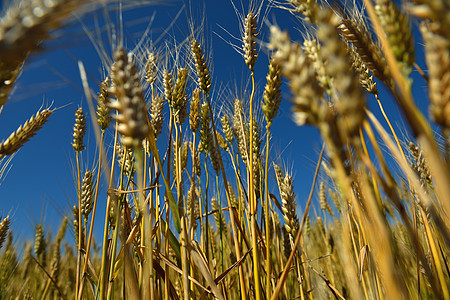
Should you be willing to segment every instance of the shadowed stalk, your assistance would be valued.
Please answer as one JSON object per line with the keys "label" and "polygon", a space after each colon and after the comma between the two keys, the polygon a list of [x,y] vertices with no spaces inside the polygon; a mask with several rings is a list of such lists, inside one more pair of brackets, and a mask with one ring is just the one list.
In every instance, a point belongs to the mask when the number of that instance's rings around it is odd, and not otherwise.
{"label": "shadowed stalk", "polygon": [[[172,146],[171,148],[172,140],[172,133],[174,124],[172,110],[172,108],[169,104],[169,130],[168,149],[167,160],[171,162]],[[164,289],[165,289],[166,300],[170,299],[169,298],[169,286],[170,280],[169,273],[169,268],[166,268],[165,273],[165,285]],[[169,233],[169,226],[167,226],[164,234],[165,240],[165,255],[169,258],[169,243],[168,239]],[[167,179],[170,183],[171,168],[170,170],[171,164],[167,162]],[[157,164],[161,171],[163,170],[162,163],[158,159],[160,158],[154,157]],[[166,224],[170,224],[170,215],[167,208],[166,213]],[[168,186],[166,183],[165,195],[168,195],[167,186]],[[166,101],[170,101],[167,98]],[[154,153],[154,155],[160,155]]]}
{"label": "shadowed stalk", "polygon": [[181,208],[180,215],[181,213],[181,235],[182,257],[183,284],[183,291],[184,299],[189,299],[190,289],[189,280],[188,278],[189,274],[188,253],[187,246],[189,242],[188,241],[187,225],[186,216],[183,204],[182,178],[181,161],[181,134],[182,136],[181,127],[180,123],[180,129],[176,123],[175,126],[175,148],[174,155],[175,153],[176,183],[177,189],[178,207]]}
{"label": "shadowed stalk", "polygon": [[[90,250],[92,239],[93,230],[95,217],[96,215],[97,201],[99,193],[99,186],[101,174],[102,156],[103,151],[100,148],[99,155],[99,160],[98,165],[97,178],[95,190],[94,201],[93,205],[91,221],[90,226],[86,249],[86,259],[84,263],[82,275],[84,276],[87,270],[87,266],[90,255]],[[100,145],[103,145],[104,137],[104,131],[102,131],[100,141]]]}
{"label": "shadowed stalk", "polygon": [[265,200],[264,204],[265,216],[265,222],[266,236],[265,234],[266,242],[266,294],[269,295],[271,294],[271,273],[272,269],[271,264],[271,242],[269,226],[270,219],[269,212],[270,214],[269,197],[268,170],[269,160],[270,138],[270,127],[271,126],[267,125],[266,142],[266,153],[264,177],[264,188],[265,194],[264,192]]}
{"label": "shadowed stalk", "polygon": [[[80,276],[82,260],[82,227],[82,223],[81,221],[82,219],[80,211],[78,214],[78,222],[79,226],[78,233],[78,253],[77,264],[76,289],[76,299],[78,299],[77,292],[78,294],[78,289],[80,285]],[[81,174],[80,170],[79,151],[76,151],[76,163],[77,167],[78,195],[78,206],[80,209],[81,205]]]}
{"label": "shadowed stalk", "polygon": [[209,173],[207,166],[207,157],[205,154],[205,159],[204,163],[206,179],[205,177],[205,192],[203,200],[204,201],[205,213],[205,230],[202,234],[205,238],[205,245],[204,247],[205,255],[209,262],[209,246],[210,242],[209,223],[209,202],[208,195],[210,178]]}
{"label": "shadowed stalk", "polygon": [[143,150],[139,147],[135,147],[134,152],[136,159],[138,178],[138,184],[137,188],[138,192],[138,204],[140,212],[144,216],[141,231],[141,242],[144,249],[144,257],[143,278],[141,298],[145,299],[153,299],[154,295],[153,252],[153,243],[152,238],[153,226],[149,219],[149,214],[147,211],[147,205],[145,204],[143,176],[144,171],[143,168]]}
{"label": "shadowed stalk", "polygon": [[79,212],[78,215],[78,253],[77,264],[76,285],[76,289],[75,294],[77,300],[78,291],[80,284],[81,269],[82,259],[82,232],[83,230],[81,214],[81,204],[82,200],[81,189],[81,174],[80,161],[79,157],[80,153],[85,147],[83,143],[83,138],[86,132],[86,121],[85,116],[81,107],[76,110],[75,116],[75,124],[73,130],[73,138],[72,146],[76,152],[77,183],[78,205]]}
{"label": "shadowed stalk", "polygon": [[255,91],[255,84],[254,71],[251,72],[252,84],[252,92],[250,98],[250,109],[249,113],[250,117],[250,127],[249,160],[248,164],[249,176],[248,187],[249,195],[250,213],[251,225],[252,239],[253,259],[254,285],[256,300],[260,300],[261,298],[260,284],[259,259],[259,255],[257,237],[257,202],[255,193],[254,189],[255,187],[253,182],[254,174],[253,162],[254,158],[253,147],[254,142],[253,139],[253,124],[254,120],[253,115],[253,102]]}
{"label": "shadowed stalk", "polygon": [[[232,207],[231,198],[229,189],[230,187],[228,183],[222,158],[221,151],[217,151],[218,155],[218,158],[222,175],[224,182],[228,204],[230,208]],[[230,214],[230,221],[232,228],[236,254],[238,261],[242,257],[237,234],[236,221],[232,211]],[[241,296],[243,300],[247,300],[247,294],[243,270],[242,265],[239,265],[238,268],[239,271],[240,289]],[[215,146],[218,150],[219,146],[217,140],[217,134],[214,121],[214,117],[212,114],[211,118],[212,128]],[[211,112],[211,105],[209,97],[209,93],[206,96],[208,105]]]}
{"label": "shadowed stalk", "polygon": [[434,261],[435,269],[436,270],[438,279],[442,289],[443,297],[446,300],[450,299],[449,291],[447,285],[440,260],[436,244],[431,230],[430,225],[426,216],[422,209],[420,209],[420,216],[424,224],[425,230],[425,234],[426,238],[431,254],[432,260]]}
{"label": "shadowed stalk", "polygon": [[[219,245],[220,249],[220,260],[221,272],[224,272],[224,262],[223,257],[224,259],[223,244],[223,222],[219,222],[218,226],[219,231],[220,243]],[[221,201],[219,185],[219,176],[216,176],[217,195],[217,200],[218,208],[217,206],[219,216],[221,216],[222,212]]]}
{"label": "shadowed stalk", "polygon": [[[128,149],[134,149],[135,157],[137,161],[138,179],[138,194],[135,198],[135,207],[138,208],[138,215],[143,215],[144,222],[139,224],[141,231],[141,246],[148,246],[144,250],[143,267],[141,263],[143,277],[141,277],[142,285],[140,295],[146,299],[153,296],[153,282],[150,277],[152,264],[152,254],[149,250],[148,245],[151,241],[151,232],[146,234],[149,224],[147,211],[144,203],[143,182],[143,164],[142,141],[151,133],[148,115],[138,71],[132,54],[127,54],[124,48],[119,47],[114,54],[114,62],[111,67],[111,77],[113,84],[110,91],[118,100],[109,103],[109,107],[116,110],[117,114],[114,116],[117,124],[117,131],[121,133],[121,139],[124,149],[124,156],[121,164],[124,166]],[[126,203],[125,199],[126,195],[121,195],[117,213],[116,227],[114,231],[113,246],[113,252],[112,257],[115,257],[118,241],[119,221],[120,217],[119,213],[122,207]],[[110,279],[113,275],[114,269],[113,258],[110,271]],[[108,292],[108,299],[111,299],[112,291],[112,281],[110,285],[111,289]],[[119,190],[123,191],[123,176],[121,176],[121,185]],[[131,171],[129,171],[129,183],[131,182]],[[153,134],[153,140],[149,141],[149,144],[155,143]]]}
{"label": "shadowed stalk", "polygon": [[[99,296],[100,300],[104,300],[106,295],[105,296],[105,291],[106,285],[108,281],[107,272],[106,265],[107,267],[107,260],[108,240],[110,229],[109,229],[111,205],[112,201],[116,201],[114,192],[108,195],[105,216],[105,220],[103,238],[101,267],[100,271],[99,282],[100,288],[97,287],[97,294],[99,290]],[[109,183],[108,190],[112,189],[113,183],[114,173],[115,167],[116,147],[113,147],[113,151],[111,163],[111,169],[109,179]],[[117,125],[115,131],[114,141],[114,145],[118,144],[117,143],[118,137]]]}
{"label": "shadowed stalk", "polygon": [[[199,78],[200,86],[207,101],[208,107],[210,112],[212,112],[212,108],[209,93],[209,89],[208,84],[204,84],[203,82],[210,84],[209,74],[207,72],[206,62],[202,53],[201,47],[196,40],[192,40],[191,45],[192,51],[195,59],[197,72]],[[242,258],[238,236],[238,231],[236,227],[236,221],[233,213],[231,211],[230,216],[230,221],[232,228],[236,254],[238,260]],[[228,182],[221,154],[221,151],[217,151],[219,161],[226,192],[228,204],[230,208],[232,207],[230,194]],[[237,267],[239,271],[240,292],[242,299],[245,300],[247,299],[247,293],[242,264]],[[214,143],[217,150],[219,146],[217,139],[217,134],[214,119],[214,114],[211,117],[212,130],[214,139]],[[204,76],[206,72],[208,76]]]}
{"label": "shadowed stalk", "polygon": [[254,138],[253,134],[254,128],[253,104],[255,93],[255,75],[254,68],[258,55],[256,49],[256,39],[258,34],[257,29],[257,24],[256,16],[251,12],[249,12],[244,21],[243,44],[243,54],[245,62],[251,72],[252,88],[249,105],[249,115],[250,121],[249,152],[247,166],[248,176],[249,208],[253,255],[253,271],[255,296],[256,300],[261,300],[259,261],[259,255],[257,237],[257,202],[254,181],[255,174],[254,173],[254,152],[253,148],[254,144]]}
{"label": "shadowed stalk", "polygon": [[435,176],[438,197],[447,212],[450,211],[450,202],[444,200],[450,193],[450,186],[448,183],[450,177],[448,167],[442,163],[439,152],[434,141],[431,128],[424,117],[414,103],[410,87],[411,85],[403,75],[387,38],[376,15],[374,6],[372,2],[368,0],[364,0],[368,14],[374,26],[375,31],[384,49],[389,68],[397,85],[397,89],[393,92],[397,101],[404,112],[414,134],[424,149],[425,154],[429,161],[430,167]]}
{"label": "shadowed stalk", "polygon": [[304,225],[306,221],[314,191],[315,185],[319,172],[325,147],[325,143],[323,146],[317,163],[313,181],[308,199],[300,225],[291,253],[281,275],[272,295],[270,298],[272,300],[278,299],[278,297],[283,287],[292,264],[293,260],[296,255],[297,251],[301,238]]}
{"label": "shadowed stalk", "polygon": [[375,96],[381,112],[387,123],[393,135],[400,152],[401,152],[402,156],[405,161],[407,161],[404,152],[397,135],[387,115],[386,114],[382,104],[377,93]]}
{"label": "shadowed stalk", "polygon": [[272,271],[271,260],[271,245],[272,245],[269,226],[270,222],[269,188],[268,177],[269,163],[270,141],[271,134],[270,129],[274,119],[277,114],[281,99],[280,87],[282,83],[281,76],[281,67],[276,63],[272,57],[270,61],[268,75],[266,76],[267,80],[263,97],[264,101],[261,106],[262,110],[265,115],[266,121],[266,146],[265,155],[266,153],[264,176],[264,193],[265,199],[264,204],[266,236],[266,295],[271,295],[271,275]]}
{"label": "shadowed stalk", "polygon": [[[104,278],[105,282],[106,290],[107,296],[106,294],[106,299],[109,300],[112,298],[113,294],[113,286],[112,286],[114,282],[112,281],[115,263],[118,241],[119,230],[120,224],[120,212],[123,205],[123,200],[124,194],[117,195],[113,190],[111,195],[112,201],[115,201],[115,209],[114,213],[115,213],[114,219],[115,223],[114,228],[112,239],[112,249],[110,259],[111,259],[109,268],[109,272],[108,276]],[[124,188],[124,173],[126,158],[125,160],[125,156],[122,161],[120,176],[120,180],[118,190],[123,192]],[[125,154],[128,149],[124,149]]]}

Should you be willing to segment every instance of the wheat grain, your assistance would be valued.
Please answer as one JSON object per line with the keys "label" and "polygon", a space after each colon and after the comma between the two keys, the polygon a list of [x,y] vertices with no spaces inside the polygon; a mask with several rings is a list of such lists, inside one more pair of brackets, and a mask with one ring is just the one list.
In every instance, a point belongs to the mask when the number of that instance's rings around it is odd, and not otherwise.
{"label": "wheat grain", "polygon": [[200,176],[201,174],[201,166],[198,154],[197,147],[199,150],[200,146],[196,147],[192,147],[192,154],[193,166],[193,170],[195,175]]}
{"label": "wheat grain", "polygon": [[1,249],[5,240],[7,233],[9,229],[10,223],[9,216],[3,218],[0,223],[0,249]]}
{"label": "wheat grain", "polygon": [[315,72],[306,56],[301,50],[299,44],[291,43],[290,38],[287,32],[281,32],[279,27],[271,26],[271,36],[270,47],[276,51],[274,55],[274,60],[282,66],[284,75],[290,79],[289,85],[295,97],[294,101],[294,118],[298,125],[310,124],[314,124],[318,123],[319,106],[323,91],[316,79]]}
{"label": "wheat grain", "polygon": [[217,175],[220,171],[220,164],[218,155],[217,151],[220,151],[220,149],[217,149],[215,144],[214,141],[213,132],[212,134],[211,128],[208,135],[207,143],[208,141],[208,152],[210,156],[211,161],[213,168]]}
{"label": "wheat grain", "polygon": [[35,0],[13,1],[0,20],[0,106],[5,105],[9,93],[13,87],[19,73],[25,61],[31,52],[39,50],[42,46],[42,42],[51,38],[50,32],[55,29],[61,27],[64,21],[69,18],[74,11],[84,6],[89,1],[81,0],[53,0],[49,1]]}
{"label": "wheat grain", "polygon": [[264,102],[261,106],[261,108],[265,116],[267,123],[267,127],[270,127],[276,115],[277,115],[279,106],[281,102],[281,92],[280,88],[282,83],[281,73],[281,69],[280,65],[276,63],[273,57],[272,57],[269,64],[269,72],[266,76],[267,82],[263,96]]}
{"label": "wheat grain", "polygon": [[314,23],[316,18],[316,13],[319,8],[318,3],[316,0],[289,0],[288,2],[293,6],[293,10],[297,13],[303,15],[304,20],[311,23]]}
{"label": "wheat grain", "polygon": [[170,104],[168,105],[172,106],[173,96],[173,82],[172,75],[166,68],[163,73],[163,80],[164,92],[165,100]]}
{"label": "wheat grain", "polygon": [[30,138],[34,136],[39,129],[46,123],[49,117],[53,112],[53,111],[48,108],[46,109],[38,111],[35,116],[33,116],[22,125],[5,140],[0,144],[0,158],[1,158],[7,155],[11,155],[23,146]]}
{"label": "wheat grain", "polygon": [[150,123],[151,131],[152,129],[155,137],[156,139],[162,132],[162,128],[164,120],[163,114],[164,104],[163,98],[159,97],[160,96],[156,96],[152,98],[151,109],[150,117],[151,117]]}
{"label": "wheat grain", "polygon": [[214,212],[214,218],[216,223],[216,227],[218,231],[222,231],[222,234],[225,235],[227,234],[227,226],[222,212],[219,208],[217,201],[217,200],[214,196],[211,200],[212,205],[212,209]]}
{"label": "wheat grain", "polygon": [[216,132],[216,134],[219,146],[225,151],[228,151],[229,147],[228,149],[228,144],[224,137],[218,132]]}
{"label": "wheat grain", "polygon": [[[84,224],[79,224],[79,209],[77,205],[74,205],[72,209],[73,218],[72,223],[75,236],[76,246],[81,245],[81,247],[84,247],[85,241],[85,233],[84,235],[85,229],[83,225]],[[81,226],[81,243],[79,243],[79,238],[78,234],[80,229]]]}
{"label": "wheat grain", "polygon": [[330,95],[332,95],[333,78],[328,75],[326,71],[326,65],[328,62],[324,60],[323,56],[321,52],[321,44],[315,39],[305,39],[303,43],[302,49],[304,53],[308,58],[316,74],[316,79],[321,88],[326,91]]}
{"label": "wheat grain", "polygon": [[365,101],[364,93],[359,83],[359,78],[355,71],[351,68],[351,64],[349,60],[343,43],[336,28],[340,20],[329,11],[321,11],[320,16],[318,35],[319,40],[323,43],[322,54],[327,61],[332,62],[326,65],[327,74],[334,78],[335,87],[337,91],[333,98],[338,114],[337,125],[341,134],[346,135],[350,137],[359,135],[359,129],[365,117],[364,113]]}
{"label": "wheat grain", "polygon": [[39,224],[37,224],[35,230],[35,237],[34,250],[36,255],[39,259],[41,263],[45,266],[46,254],[46,242],[43,227]]}
{"label": "wheat grain", "polygon": [[199,89],[195,89],[192,95],[192,99],[190,103],[190,113],[189,117],[190,127],[191,131],[195,133],[198,130],[199,126],[200,117],[199,113],[200,107],[200,91]]}
{"label": "wheat grain", "polygon": [[186,169],[187,165],[188,158],[189,146],[189,142],[187,141],[185,141],[182,146],[181,149],[181,167],[182,171]]}
{"label": "wheat grain", "polygon": [[87,221],[88,217],[92,210],[93,200],[93,172],[89,171],[86,171],[84,177],[82,181],[81,192],[81,213],[84,217],[85,221]]}
{"label": "wheat grain", "polygon": [[171,104],[173,109],[173,113],[174,119],[177,124],[183,124],[187,116],[188,98],[186,92],[186,88],[188,81],[188,76],[189,74],[187,68],[182,68],[178,70],[177,77],[174,88],[173,93],[173,100]]}
{"label": "wheat grain", "polygon": [[146,72],[146,80],[149,84],[153,85],[155,83],[158,70],[157,67],[157,58],[155,53],[154,52],[150,52],[148,55],[147,61],[145,66]]}
{"label": "wheat grain", "polygon": [[412,69],[412,65],[415,59],[414,46],[414,42],[409,22],[407,16],[396,6],[395,2],[386,0],[377,0],[375,8],[378,16],[380,18],[381,24],[389,40],[389,42],[395,57],[401,64],[402,70],[406,77],[409,75]]}
{"label": "wheat grain", "polygon": [[83,142],[83,139],[86,132],[86,116],[83,111],[83,110],[80,106],[75,113],[75,124],[73,128],[73,139],[72,146],[75,150],[75,151],[79,152],[85,149],[85,146]]}
{"label": "wheat grain", "polygon": [[129,176],[131,178],[136,171],[135,166],[135,159],[133,154],[133,150],[131,148],[122,146],[120,145],[116,145],[116,154],[119,166],[123,168],[123,172]]}
{"label": "wheat grain", "polygon": [[426,183],[430,184],[432,183],[432,179],[431,174],[426,161],[420,148],[412,142],[410,142],[409,145],[409,149],[411,154],[413,158],[413,161],[411,162],[411,166],[417,173],[419,177],[422,184],[426,184]]}
{"label": "wheat grain", "polygon": [[112,96],[109,92],[110,82],[109,78],[107,78],[100,84],[100,91],[98,94],[97,113],[96,111],[97,118],[97,122],[101,129],[101,130],[105,131],[109,126],[112,119],[111,113],[111,108],[108,106]]}
{"label": "wheat grain", "polygon": [[359,78],[361,86],[369,93],[378,96],[378,91],[376,83],[371,75],[369,70],[361,59],[360,55],[356,52],[355,48],[351,46],[349,46],[350,57],[352,61],[352,66],[356,71],[359,75]]}
{"label": "wheat grain", "polygon": [[432,33],[424,23],[420,28],[425,41],[426,61],[429,71],[429,89],[430,105],[429,109],[431,116],[436,123],[446,129],[450,129],[450,41],[443,38],[442,36]]}
{"label": "wheat grain", "polygon": [[233,130],[230,123],[229,119],[227,115],[224,115],[221,119],[222,127],[222,131],[225,137],[225,139],[228,143],[232,144],[232,143],[234,139]]}
{"label": "wheat grain", "polygon": [[190,222],[190,228],[196,228],[197,226],[197,220],[198,220],[200,216],[198,204],[198,199],[195,185],[191,184],[187,197],[187,208],[188,206],[187,212]]}
{"label": "wheat grain", "polygon": [[191,44],[191,51],[193,55],[196,69],[198,77],[198,84],[200,88],[205,95],[208,95],[211,88],[211,81],[207,64],[200,45],[196,39],[192,39]]}
{"label": "wheat grain", "polygon": [[274,163],[274,167],[277,179],[278,187],[280,192],[280,196],[282,201],[282,210],[285,222],[285,228],[291,237],[295,238],[299,225],[299,221],[297,217],[296,210],[296,206],[295,195],[293,191],[293,181],[292,177],[288,174],[283,175],[281,168]]}
{"label": "wheat grain", "polygon": [[210,132],[210,112],[207,103],[203,102],[201,105],[200,120],[201,127],[200,132],[200,144],[198,149],[200,153],[201,152],[208,151],[209,144],[208,140]]}
{"label": "wheat grain", "polygon": [[117,129],[122,135],[122,142],[124,146],[135,147],[140,147],[143,139],[147,136],[149,129],[147,122],[147,111],[144,99],[142,87],[136,67],[131,56],[127,56],[124,48],[119,48],[114,55],[115,61],[111,69],[111,78],[114,84],[109,91],[118,99],[110,104],[110,107],[118,111],[119,115],[114,116],[118,125]]}
{"label": "wheat grain", "polygon": [[244,32],[243,41],[244,59],[246,64],[249,68],[252,73],[254,70],[255,63],[257,59],[258,55],[256,49],[256,39],[258,34],[257,31],[256,16],[251,12],[249,12],[246,17],[244,23]]}
{"label": "wheat grain", "polygon": [[356,51],[365,65],[372,71],[374,75],[385,83],[390,84],[390,80],[391,76],[389,70],[386,66],[386,63],[379,45],[375,42],[365,24],[352,18],[345,17],[341,20],[341,24],[338,26],[344,38],[354,46]]}
{"label": "wheat grain", "polygon": [[242,159],[246,163],[248,156],[248,149],[249,145],[248,136],[249,136],[247,124],[244,119],[244,111],[242,103],[239,99],[235,99],[234,107],[233,124],[234,133],[238,144],[238,149]]}
{"label": "wheat grain", "polygon": [[333,215],[333,213],[329,204],[328,205],[326,194],[324,181],[320,183],[319,192],[319,196],[321,209],[324,211],[327,211],[332,217]]}

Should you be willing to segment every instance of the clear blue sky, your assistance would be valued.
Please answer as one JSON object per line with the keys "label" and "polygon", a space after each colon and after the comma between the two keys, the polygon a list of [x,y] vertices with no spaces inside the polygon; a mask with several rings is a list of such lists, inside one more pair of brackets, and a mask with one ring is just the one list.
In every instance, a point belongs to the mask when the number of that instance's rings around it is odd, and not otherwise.
{"label": "clear blue sky", "polygon": [[[78,21],[74,19],[70,26],[55,33],[56,39],[43,45],[48,51],[32,55],[25,66],[23,73],[0,118],[0,140],[4,139],[43,105],[58,108],[41,131],[17,153],[12,162],[10,170],[0,187],[0,216],[11,215],[15,237],[21,240],[32,238],[36,224],[42,223],[55,234],[64,214],[71,216],[71,208],[76,201],[73,177],[75,154],[71,145],[75,111],[80,105],[87,111],[88,107],[83,93],[77,64],[77,60],[81,60],[91,75],[90,88],[97,90],[94,79],[101,80],[101,64],[97,54]],[[203,16],[206,16],[203,36],[206,41],[207,51],[212,51],[211,63],[213,86],[217,96],[213,101],[234,101],[233,96],[244,91],[250,73],[241,56],[223,39],[240,46],[240,42],[233,39],[232,35],[239,36],[239,20],[230,1],[192,1],[191,8],[183,8],[183,3],[174,1],[167,5],[142,6],[137,9],[127,10],[123,12],[124,34],[129,47],[135,46],[154,14],[154,18],[149,35],[156,40],[180,11],[179,17],[156,47],[164,46],[164,40],[180,42],[191,34],[188,26],[191,19],[197,25],[201,24]],[[317,130],[310,127],[297,127],[291,120],[289,94],[286,88],[279,113],[272,128],[272,155],[281,155],[283,163],[293,172],[295,189],[298,201],[302,207],[308,195],[321,142]],[[289,30],[294,39],[299,38],[298,23],[291,15],[273,7],[267,15],[267,21],[278,24],[281,28]],[[88,149],[83,153],[84,161],[91,167],[96,158],[95,137],[88,117],[89,132],[85,138]],[[257,62],[256,73],[261,97],[265,82],[268,58],[263,50]],[[105,203],[105,195],[99,197],[98,214],[96,232],[102,231]],[[425,83],[414,73],[420,106],[425,108],[428,101],[421,87]],[[385,104],[388,113],[399,125],[398,110],[388,96]],[[91,31],[94,27],[94,16],[101,17],[100,13],[91,13],[81,19]],[[248,1],[243,1],[243,10],[237,0],[240,13],[247,13]],[[262,25],[263,41],[268,41],[267,25]],[[376,107],[374,98],[369,98],[370,107]]]}

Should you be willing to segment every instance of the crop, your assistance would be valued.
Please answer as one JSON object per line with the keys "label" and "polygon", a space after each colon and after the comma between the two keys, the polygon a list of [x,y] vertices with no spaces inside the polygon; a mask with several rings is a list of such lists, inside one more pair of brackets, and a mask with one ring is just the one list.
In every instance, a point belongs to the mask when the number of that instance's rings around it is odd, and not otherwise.
{"label": "crop", "polygon": [[[270,5],[273,13],[285,9],[298,19],[290,29],[265,24],[264,4],[252,3],[244,14],[238,13],[241,31],[238,47],[250,84],[250,93],[219,105],[220,97],[215,93],[213,64],[201,34],[192,23],[191,32],[179,46],[168,42],[161,50],[142,42],[130,53],[122,40],[103,59],[105,72],[94,92],[90,86],[83,63],[79,62],[80,75],[89,109],[79,107],[75,112],[72,140],[76,194],[71,215],[64,217],[55,237],[43,223],[36,226],[34,241],[28,241],[21,256],[13,243],[14,217],[0,216],[0,299],[98,299],[332,299],[450,299],[450,274],[448,263],[450,251],[450,3],[445,0],[411,0],[401,4],[386,0],[366,0],[343,6],[308,0],[272,1]],[[11,3],[0,20],[0,106],[8,105],[10,94],[29,55],[42,50],[41,43],[53,38],[52,32],[67,22],[73,9],[91,10],[93,2],[68,0],[50,1],[24,0]],[[272,148],[272,131],[282,101],[291,101],[293,118],[298,126],[316,127],[324,143],[313,174],[297,172],[296,177],[312,181],[309,197],[298,212],[294,174],[276,159]],[[27,143],[57,110],[47,106],[43,108],[0,143],[0,179],[5,175],[12,156]],[[421,111],[416,104],[411,73],[418,71],[424,78],[429,96],[428,111]],[[399,136],[384,105],[388,101],[394,101],[403,115],[410,136]],[[258,65],[267,65],[264,84],[256,84]],[[82,163],[87,149],[96,149],[95,163]],[[304,24],[303,40],[293,41],[289,35],[299,30],[298,23]],[[89,125],[96,130],[95,142],[87,142],[84,136]],[[94,236],[94,222],[104,224],[103,236]],[[414,40],[413,23],[418,25],[423,43]],[[105,220],[95,218],[99,209],[105,212]],[[425,62],[416,59],[422,49],[425,54]],[[69,227],[74,236],[66,236]]]}

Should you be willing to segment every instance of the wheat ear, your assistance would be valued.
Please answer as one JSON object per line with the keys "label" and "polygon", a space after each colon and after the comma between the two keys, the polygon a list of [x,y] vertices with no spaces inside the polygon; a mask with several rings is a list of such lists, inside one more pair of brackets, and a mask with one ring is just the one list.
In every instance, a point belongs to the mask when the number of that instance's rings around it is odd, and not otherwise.
{"label": "wheat ear", "polygon": [[42,41],[50,39],[50,32],[62,26],[64,20],[70,17],[73,11],[82,7],[89,2],[85,0],[25,0],[21,1],[14,1],[14,4],[9,7],[0,20],[0,106],[6,103],[8,95],[12,88],[15,82],[23,64],[31,52],[39,50],[42,44]]}
{"label": "wheat ear", "polygon": [[120,113],[115,118],[118,124],[118,130],[122,135],[122,142],[124,146],[131,147],[140,147],[142,141],[147,135],[149,131],[149,127],[147,123],[147,111],[143,95],[143,91],[137,70],[131,55],[127,55],[123,48],[119,48],[114,55],[115,60],[111,70],[111,78],[114,84],[109,91],[118,99],[109,105]]}
{"label": "wheat ear", "polygon": [[0,158],[1,158],[7,155],[11,155],[24,145],[30,138],[34,136],[39,129],[46,123],[49,117],[53,112],[51,109],[48,108],[43,110],[38,111],[35,116],[33,116],[22,125],[5,140],[0,144]]}
{"label": "wheat ear", "polygon": [[9,216],[8,216],[1,220],[0,225],[0,249],[1,249],[5,240],[7,233],[9,229],[10,223]]}

